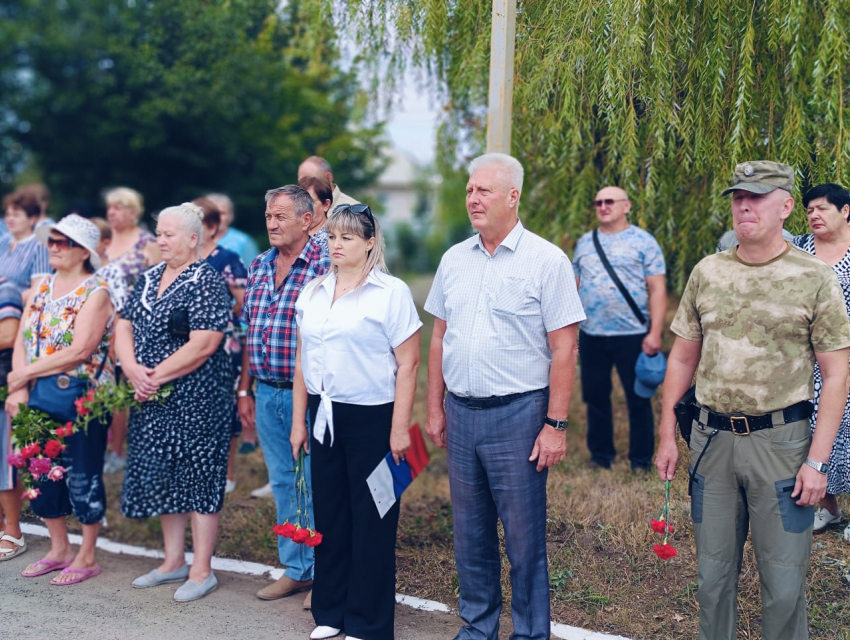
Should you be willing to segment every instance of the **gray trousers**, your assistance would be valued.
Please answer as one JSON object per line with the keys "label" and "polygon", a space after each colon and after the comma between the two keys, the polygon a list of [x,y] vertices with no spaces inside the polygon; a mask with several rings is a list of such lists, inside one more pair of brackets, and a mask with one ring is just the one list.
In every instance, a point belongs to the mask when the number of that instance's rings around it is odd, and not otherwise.
{"label": "gray trousers", "polygon": [[[811,551],[813,507],[799,507],[791,497],[797,473],[807,457],[811,439],[809,420],[803,420],[741,436],[721,430],[714,436],[699,466],[692,485],[692,515],[697,543],[698,565],[699,640],[734,640],[736,635],[737,589],[744,545],[749,529],[758,567],[762,591],[762,637],[766,640],[805,640],[808,636],[805,596],[805,584]],[[691,470],[713,430],[694,421],[690,449]]]}
{"label": "gray trousers", "polygon": [[446,400],[448,447],[448,468],[453,509],[455,554],[460,590],[460,615],[467,625],[460,630],[456,640],[498,640],[502,604],[501,581],[501,562],[496,520],[501,519],[504,528],[506,552],[511,566],[510,577],[512,589],[511,612],[514,629],[510,640],[547,640],[550,636],[550,609],[546,533],[546,485],[548,470],[536,472],[536,463],[527,461],[542,426],[548,405],[548,392],[539,391],[516,400],[507,405],[483,409],[469,409],[450,393]]}

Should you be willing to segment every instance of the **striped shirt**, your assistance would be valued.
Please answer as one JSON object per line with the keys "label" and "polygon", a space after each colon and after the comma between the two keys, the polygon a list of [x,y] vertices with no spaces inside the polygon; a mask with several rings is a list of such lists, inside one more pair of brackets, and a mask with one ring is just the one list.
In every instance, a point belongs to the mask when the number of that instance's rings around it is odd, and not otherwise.
{"label": "striped shirt", "polygon": [[454,246],[443,256],[424,309],[447,323],[443,343],[442,373],[448,390],[458,396],[479,398],[514,394],[548,387],[551,356],[547,333],[584,320],[585,315],[575,287],[575,279],[570,262],[562,250],[524,228],[519,221],[490,257],[477,235]]}
{"label": "striped shirt", "polygon": [[49,254],[47,248],[33,235],[21,240],[13,247],[14,238],[10,233],[0,237],[0,277],[5,277],[23,290],[30,289],[33,278],[40,278],[53,272],[49,264]]}
{"label": "striped shirt", "polygon": [[311,238],[276,291],[275,288],[275,273],[278,250],[274,247],[260,255],[253,261],[249,269],[248,280],[241,317],[243,325],[247,327],[247,344],[250,375],[260,380],[280,382],[291,381],[293,377],[297,343],[295,304],[299,295],[306,284],[327,271],[330,266],[329,255]]}

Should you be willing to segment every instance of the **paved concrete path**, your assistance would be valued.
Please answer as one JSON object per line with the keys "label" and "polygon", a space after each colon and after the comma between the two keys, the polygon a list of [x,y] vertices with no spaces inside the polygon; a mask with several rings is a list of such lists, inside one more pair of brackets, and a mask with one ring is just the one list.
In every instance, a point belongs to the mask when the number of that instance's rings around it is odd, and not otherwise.
{"label": "paved concrete path", "polygon": [[[129,585],[133,579],[155,567],[157,560],[97,551],[102,574],[81,584],[61,587],[49,585],[52,574],[34,578],[23,578],[20,573],[22,569],[44,555],[48,548],[47,540],[29,534],[27,541],[30,549],[20,557],[0,564],[0,637],[12,640],[42,640],[47,637],[93,640],[157,640],[186,639],[305,640],[315,625],[310,612],[301,608],[303,597],[296,596],[276,601],[265,602],[255,598],[255,592],[270,582],[267,578],[218,571],[219,588],[210,595],[192,603],[175,603],[171,597],[179,584],[170,584],[148,589],[134,589]],[[450,614],[420,611],[398,604],[396,614],[396,640],[447,640],[454,637],[461,624],[460,619]]]}

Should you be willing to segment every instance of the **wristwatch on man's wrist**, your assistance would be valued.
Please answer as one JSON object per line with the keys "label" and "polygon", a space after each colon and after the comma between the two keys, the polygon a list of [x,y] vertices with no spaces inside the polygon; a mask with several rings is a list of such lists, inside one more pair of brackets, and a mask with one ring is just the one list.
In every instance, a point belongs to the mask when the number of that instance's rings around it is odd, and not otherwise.
{"label": "wristwatch on man's wrist", "polygon": [[806,465],[811,467],[820,473],[826,475],[828,472],[829,464],[825,462],[818,462],[807,458],[805,462]]}
{"label": "wristwatch on man's wrist", "polygon": [[544,423],[550,426],[559,431],[566,431],[568,424],[568,420],[557,420],[550,418],[547,415],[544,419]]}
{"label": "wristwatch on man's wrist", "polygon": [[237,391],[237,398],[252,397],[252,394],[250,390],[243,389]]}

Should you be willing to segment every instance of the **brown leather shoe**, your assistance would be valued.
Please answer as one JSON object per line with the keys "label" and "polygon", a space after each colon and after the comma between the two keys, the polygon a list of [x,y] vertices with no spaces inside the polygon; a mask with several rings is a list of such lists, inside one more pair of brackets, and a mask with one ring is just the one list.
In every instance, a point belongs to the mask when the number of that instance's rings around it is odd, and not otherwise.
{"label": "brown leather shoe", "polygon": [[308,591],[303,604],[303,609],[307,610],[311,610],[312,596],[312,590]]}
{"label": "brown leather shoe", "polygon": [[309,589],[313,585],[313,580],[301,581],[296,581],[285,575],[283,575],[280,579],[257,592],[257,597],[263,600],[274,600],[290,596],[295,593]]}

